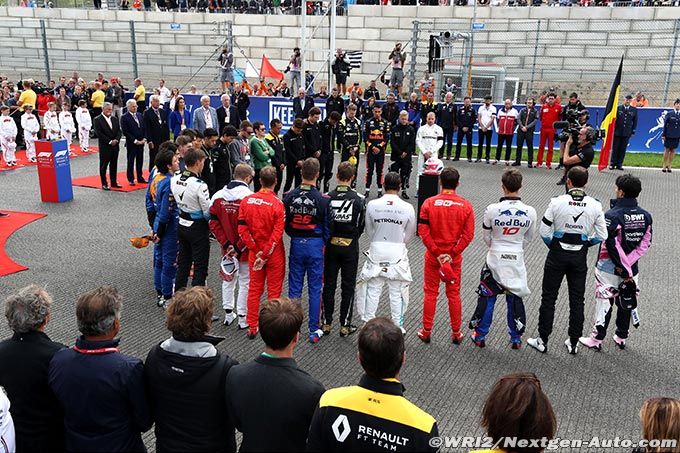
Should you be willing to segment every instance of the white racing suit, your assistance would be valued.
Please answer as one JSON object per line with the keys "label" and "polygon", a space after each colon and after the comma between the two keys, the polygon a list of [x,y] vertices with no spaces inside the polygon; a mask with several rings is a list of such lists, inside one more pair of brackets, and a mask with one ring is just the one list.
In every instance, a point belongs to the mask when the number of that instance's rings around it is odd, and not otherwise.
{"label": "white racing suit", "polygon": [[383,287],[387,282],[392,321],[403,330],[404,315],[409,301],[409,286],[412,280],[406,245],[415,235],[416,229],[415,211],[411,205],[392,194],[387,194],[380,198],[369,202],[366,212],[366,224],[365,231],[371,242],[369,249],[365,254],[367,258],[358,279],[356,291],[356,310],[362,321],[369,321],[375,317]]}
{"label": "white racing suit", "polygon": [[56,140],[60,138],[60,133],[59,114],[55,111],[47,111],[44,116],[43,120],[45,131],[45,138],[48,140]]}
{"label": "white racing suit", "polygon": [[26,148],[26,156],[29,160],[36,158],[35,142],[38,138],[37,134],[40,130],[40,125],[37,116],[32,113],[24,113],[21,117],[21,123],[24,133],[24,137]]}
{"label": "white racing suit", "polygon": [[68,111],[63,111],[59,113],[59,121],[61,129],[60,128],[61,137],[67,141],[68,148],[69,152],[70,152],[73,135],[75,131],[75,127],[73,115]]}
{"label": "white racing suit", "polygon": [[0,453],[14,453],[16,448],[15,441],[15,433],[13,420],[10,412],[10,402],[2,387],[0,387]]}
{"label": "white racing suit", "polygon": [[[419,127],[416,136],[416,144],[419,150],[417,164],[417,175],[420,176],[423,172],[423,167],[425,162],[424,155],[425,152],[429,152],[438,157],[438,151],[443,146],[444,138],[443,130],[440,126],[435,124],[431,126],[426,124]],[[416,189],[419,185],[419,177],[416,180]]]}
{"label": "white racing suit", "polygon": [[524,246],[533,239],[536,231],[536,212],[534,208],[525,204],[518,198],[502,198],[500,202],[488,206],[485,211],[483,222],[483,239],[489,248],[480,280],[478,304],[469,326],[475,329],[475,340],[484,340],[490,329],[497,295],[505,293],[508,312],[507,320],[511,342],[519,343],[526,324],[526,319],[523,299],[529,295],[524,257]]}
{"label": "white racing suit", "polygon": [[14,119],[8,115],[0,116],[0,147],[2,151],[3,159],[7,163],[16,161],[15,153],[16,149],[16,138],[18,131]]}
{"label": "white racing suit", "polygon": [[88,109],[83,107],[79,107],[76,111],[76,119],[78,126],[78,132],[79,144],[82,151],[87,151],[89,147],[89,137],[90,131],[92,127],[92,119]]}

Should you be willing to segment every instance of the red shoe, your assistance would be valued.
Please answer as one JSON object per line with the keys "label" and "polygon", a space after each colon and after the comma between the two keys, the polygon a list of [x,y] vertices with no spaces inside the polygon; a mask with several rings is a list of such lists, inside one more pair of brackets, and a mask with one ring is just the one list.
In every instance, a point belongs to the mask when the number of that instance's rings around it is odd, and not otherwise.
{"label": "red shoe", "polygon": [[547,165],[546,167],[549,171],[550,170],[552,169],[551,165]]}
{"label": "red shoe", "polygon": [[258,329],[256,327],[255,329],[249,328],[247,334],[247,338],[251,340],[255,339],[258,333]]}
{"label": "red shoe", "polygon": [[475,345],[480,348],[484,348],[485,346],[485,340],[483,339],[478,339],[477,333],[473,331],[473,332],[470,337],[470,338]]}
{"label": "red shoe", "polygon": [[457,345],[461,344],[461,343],[464,338],[463,334],[460,332],[453,332],[451,336],[451,340],[453,344]]}
{"label": "red shoe", "polygon": [[417,333],[418,338],[423,342],[426,343],[430,343],[431,339],[431,331],[423,328],[424,329],[420,329]]}

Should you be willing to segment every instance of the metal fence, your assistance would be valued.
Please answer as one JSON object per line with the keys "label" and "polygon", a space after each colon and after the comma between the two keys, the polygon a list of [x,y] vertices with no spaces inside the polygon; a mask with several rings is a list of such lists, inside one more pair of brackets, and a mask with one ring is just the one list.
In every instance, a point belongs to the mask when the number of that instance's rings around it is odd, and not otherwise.
{"label": "metal fence", "polygon": [[[574,90],[590,103],[602,104],[606,102],[620,59],[624,57],[624,65],[621,95],[643,92],[652,105],[665,105],[680,95],[679,52],[680,20],[634,21],[594,20],[493,20],[492,19],[413,21],[413,36],[411,43],[410,90],[417,89],[423,69],[427,69],[429,36],[448,31],[461,37],[452,43],[445,70],[439,76],[450,76],[460,88],[459,96],[470,91],[474,99],[492,93],[522,101],[528,96],[538,97],[546,90],[552,88],[563,98]],[[467,75],[472,74],[470,85]]]}

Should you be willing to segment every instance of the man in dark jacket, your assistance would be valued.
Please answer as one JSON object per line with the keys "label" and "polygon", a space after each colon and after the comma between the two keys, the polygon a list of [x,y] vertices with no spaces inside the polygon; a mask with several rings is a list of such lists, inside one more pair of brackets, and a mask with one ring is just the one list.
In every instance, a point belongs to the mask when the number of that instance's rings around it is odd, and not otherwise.
{"label": "man in dark jacket", "polygon": [[[323,385],[298,367],[293,357],[294,350],[299,341],[299,333],[304,316],[301,304],[285,299],[274,299],[263,304],[259,312],[259,330],[265,345],[264,352],[253,361],[233,367],[227,375],[227,390],[226,394],[229,416],[243,436],[241,451],[304,451],[310,423],[315,409],[324,390]],[[257,400],[267,404],[253,404]]]}
{"label": "man in dark jacket", "polygon": [[[123,188],[117,182],[117,164],[119,152],[119,144],[121,136],[121,132],[118,118],[113,116],[113,106],[109,103],[104,103],[102,111],[102,114],[93,119],[93,124],[95,132],[98,138],[99,148],[99,169],[102,186],[102,190],[108,191],[111,187],[116,188]],[[108,185],[106,174],[109,170],[110,186]]]}
{"label": "man in dark jacket", "polygon": [[155,156],[161,143],[170,140],[170,133],[168,121],[168,113],[160,107],[160,97],[155,95],[150,97],[150,107],[143,114],[143,120],[147,143],[149,148],[149,171],[151,171],[155,163]]}
{"label": "man in dark jacket", "polygon": [[317,107],[313,107],[310,111],[303,127],[302,134],[304,139],[306,156],[304,157],[313,157],[320,160],[322,145],[322,137],[319,120],[320,118],[320,109]]}
{"label": "man in dark jacket", "polygon": [[320,126],[322,137],[322,152],[319,160],[321,171],[317,185],[321,188],[321,182],[323,179],[323,192],[326,193],[329,191],[329,187],[333,172],[334,156],[335,152],[340,149],[339,132],[339,123],[342,115],[335,111],[330,113],[324,121],[322,121]]}
{"label": "man in dark jacket", "polygon": [[438,105],[436,117],[437,117],[437,122],[442,128],[444,135],[444,144],[439,151],[439,158],[443,160],[445,151],[446,155],[446,159],[451,159],[452,148],[453,144],[453,134],[456,127],[456,107],[453,101],[453,94],[449,92],[445,96],[445,102]]}
{"label": "man in dark jacket", "polygon": [[120,125],[122,132],[126,139],[127,159],[127,177],[129,184],[133,186],[136,184],[134,178],[136,169],[137,178],[137,182],[143,184],[147,182],[143,177],[143,162],[144,146],[146,142],[144,126],[141,113],[137,112],[137,105],[133,98],[127,101],[127,111],[122,117],[120,121]]}
{"label": "man in dark jacket", "polygon": [[307,96],[305,90],[301,87],[298,92],[298,96],[293,101],[293,109],[295,118],[299,118],[306,119],[309,115],[310,110],[314,107],[314,101],[311,96]]}
{"label": "man in dark jacket", "polygon": [[167,312],[167,327],[172,333],[171,337],[152,348],[146,359],[145,376],[155,420],[156,450],[160,452],[204,452],[227,453],[236,451],[235,433],[233,423],[228,417],[226,403],[226,379],[232,367],[238,363],[227,355],[219,352],[215,347],[223,339],[207,335],[211,325],[214,300],[212,290],[198,286],[175,294]]}
{"label": "man in dark jacket", "polygon": [[326,104],[326,115],[329,115],[331,112],[336,111],[342,116],[345,110],[345,106],[343,98],[338,94],[338,88],[333,88],[331,92],[331,96],[327,99]]}
{"label": "man in dark jacket", "polygon": [[398,122],[400,111],[400,107],[396,100],[395,95],[391,93],[387,95],[387,101],[383,107],[383,118],[388,122],[390,127],[394,126]]}
{"label": "man in dark jacket", "polygon": [[271,159],[272,165],[276,169],[277,181],[275,189],[275,193],[278,193],[282,184],[283,178],[283,171],[285,167],[285,151],[280,133],[283,127],[282,122],[278,119],[273,119],[270,123],[270,131],[265,137],[265,139],[276,153]]}
{"label": "man in dark jacket", "polygon": [[286,170],[286,183],[284,187],[284,193],[288,192],[290,188],[299,186],[301,182],[301,167],[304,160],[306,158],[305,143],[302,133],[304,125],[304,120],[299,118],[295,119],[291,128],[284,134],[283,143],[285,152]]}
{"label": "man in dark jacket", "polygon": [[390,142],[391,146],[391,159],[392,163],[390,170],[399,173],[401,177],[402,198],[406,200],[410,198],[406,193],[406,189],[409,185],[409,180],[412,167],[412,157],[415,153],[416,141],[416,132],[414,127],[408,122],[408,111],[401,111],[399,121],[396,126],[392,129]]}
{"label": "man in dark jacket", "polygon": [[517,146],[516,159],[512,166],[518,166],[521,164],[522,152],[522,147],[524,143],[526,143],[528,154],[528,168],[533,168],[533,156],[534,132],[538,117],[538,113],[535,107],[535,100],[528,97],[525,108],[521,109],[518,119],[517,136],[516,140]]}
{"label": "man in dark jacket", "polygon": [[466,96],[464,99],[464,104],[457,111],[456,115],[458,130],[457,136],[456,151],[454,161],[458,161],[460,157],[463,138],[465,138],[467,147],[467,158],[468,162],[472,162],[472,131],[477,118],[477,113],[472,105],[470,96]]}
{"label": "man in dark jacket", "polygon": [[218,127],[215,128],[222,131],[225,126],[230,125],[238,130],[240,123],[240,117],[238,109],[233,105],[231,105],[230,95],[225,93],[221,97],[222,106],[217,109],[216,110],[218,121]]}
{"label": "man in dark jacket", "polygon": [[64,436],[63,413],[56,398],[48,386],[48,369],[49,363],[56,352],[66,347],[62,344],[51,341],[44,331],[50,317],[51,297],[44,289],[35,285],[31,285],[22,289],[16,294],[9,297],[5,303],[5,312],[10,329],[15,333],[11,338],[0,343],[0,361],[3,365],[0,374],[0,386],[4,388],[11,402],[11,413],[14,423],[17,451],[43,453],[64,451]]}
{"label": "man in dark jacket", "polygon": [[210,198],[218,189],[222,188],[216,186],[216,181],[214,169],[214,164],[215,160],[212,152],[218,141],[219,134],[214,128],[206,128],[203,134],[203,141],[202,150],[206,157],[205,163],[201,174],[201,178],[208,186]]}
{"label": "man in dark jacket", "polygon": [[120,330],[120,315],[122,300],[116,289],[109,287],[100,287],[81,296],[76,305],[77,324],[82,335],[77,339],[73,348],[59,350],[54,356],[49,366],[49,385],[64,409],[65,441],[67,451],[103,451],[115,452],[146,451],[140,435],[151,427],[153,421],[148,404],[144,381],[143,363],[139,359],[120,353],[118,349],[119,340],[115,339]]}
{"label": "man in dark jacket", "polygon": [[626,95],[623,105],[618,107],[617,112],[614,136],[610,165],[609,169],[623,170],[623,163],[629,140],[631,136],[635,134],[638,122],[637,109],[630,105],[632,99],[632,95]]}
{"label": "man in dark jacket", "polygon": [[232,180],[232,166],[230,156],[230,145],[235,140],[238,135],[237,129],[230,125],[226,125],[223,129],[220,137],[215,146],[211,151],[211,155],[213,162],[213,168],[216,191],[220,190]]}
{"label": "man in dark jacket", "polygon": [[248,94],[244,91],[239,83],[234,83],[234,92],[231,96],[231,104],[237,108],[240,120],[243,121],[248,119],[248,108],[250,104],[250,100]]}

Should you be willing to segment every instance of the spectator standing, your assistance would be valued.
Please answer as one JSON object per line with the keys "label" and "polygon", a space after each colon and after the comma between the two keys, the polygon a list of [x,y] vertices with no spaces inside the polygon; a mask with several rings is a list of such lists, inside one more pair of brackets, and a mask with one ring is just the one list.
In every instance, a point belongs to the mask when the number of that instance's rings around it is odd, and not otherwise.
{"label": "spectator standing", "polygon": [[143,169],[144,147],[146,142],[144,126],[142,116],[137,110],[137,105],[133,98],[126,102],[127,111],[121,119],[120,124],[121,130],[126,139],[127,159],[127,178],[130,185],[136,185],[134,177],[136,168],[137,182],[142,184],[147,183],[143,176]]}
{"label": "spectator standing", "polygon": [[493,128],[497,114],[497,109],[492,103],[492,97],[488,94],[484,99],[484,105],[480,106],[478,110],[478,152],[476,162],[481,162],[484,145],[486,141],[485,161],[488,165],[490,162],[490,156],[491,140],[493,132]]}
{"label": "spectator standing", "polygon": [[528,155],[527,154],[528,160],[527,168],[533,168],[533,157],[534,135],[535,127],[538,116],[535,106],[535,102],[534,98],[527,98],[526,105],[519,113],[516,144],[516,156],[515,161],[512,166],[521,166],[522,150],[522,146],[526,143]]}
{"label": "spectator standing", "polygon": [[134,81],[135,89],[133,99],[137,102],[138,106],[138,111],[143,113],[146,109],[146,91],[141,79],[136,78]]}
{"label": "spectator standing", "polygon": [[549,93],[546,98],[547,102],[542,105],[539,116],[541,125],[539,148],[536,167],[539,168],[543,165],[543,155],[547,141],[548,151],[546,158],[546,165],[547,169],[551,169],[552,159],[554,147],[555,135],[554,122],[560,121],[562,112],[562,107],[556,100],[556,95],[553,93]]}
{"label": "spectator standing", "polygon": [[627,95],[624,100],[623,105],[618,107],[615,128],[611,159],[609,169],[623,170],[623,164],[630,137],[635,134],[638,120],[637,112],[637,108],[631,106],[632,95]]}
{"label": "spectator standing", "polygon": [[308,96],[303,88],[298,89],[298,97],[293,100],[293,110],[295,118],[299,118],[306,119],[309,115],[310,110],[315,106],[314,99],[310,96]]}
{"label": "spectator standing", "polygon": [[[149,173],[154,166],[156,154],[161,143],[170,140],[170,132],[168,120],[168,112],[160,108],[160,99],[157,95],[150,96],[150,108],[143,112],[143,118],[144,130],[149,150]],[[137,102],[139,112],[139,102]]]}
{"label": "spectator standing", "polygon": [[24,113],[26,105],[30,105],[34,108],[37,108],[37,95],[33,88],[34,83],[32,79],[29,79],[22,82],[23,90],[20,95],[17,105],[20,111]]}
{"label": "spectator standing", "polygon": [[351,67],[349,59],[346,53],[341,48],[337,48],[335,58],[332,64],[332,71],[335,76],[336,86],[336,90],[340,93],[344,93],[346,89],[346,85],[348,76],[349,76]]}
{"label": "spectator standing", "polygon": [[[231,96],[231,104],[237,108],[240,120],[243,121],[248,119],[248,110],[250,103],[249,95],[244,89],[242,84],[236,83],[234,85],[234,91]],[[248,83],[245,80],[244,83]]]}
{"label": "spectator standing", "polygon": [[[323,394],[311,423],[306,451],[317,452],[366,451],[384,451],[386,446],[390,451],[435,452],[438,448],[430,446],[430,440],[438,435],[437,423],[434,418],[403,397],[404,388],[399,379],[400,370],[405,360],[404,336],[399,328],[386,318],[375,318],[366,323],[359,333],[358,346],[358,357],[361,365],[365,372],[357,386],[343,387],[329,390]],[[368,432],[389,432],[396,440],[389,439],[378,446],[373,436],[355,435],[338,436],[337,420],[348,420],[352,420],[353,426],[364,426]],[[365,403],[367,399],[390,402],[388,404],[371,404],[369,408]],[[403,438],[410,440],[408,443],[398,443]]]}
{"label": "spectator standing", "polygon": [[221,54],[218,58],[218,63],[220,70],[220,82],[222,86],[222,93],[228,93],[231,86],[234,82],[233,71],[233,66],[234,60],[233,53],[229,51],[229,49],[226,45],[222,50]]}
{"label": "spectator standing", "polygon": [[44,331],[50,320],[52,299],[44,289],[36,285],[30,285],[5,299],[5,313],[9,328],[14,332],[12,337],[0,343],[0,362],[6,365],[0,375],[0,387],[4,388],[12,403],[11,412],[14,423],[17,451],[47,453],[53,451],[64,451],[64,436],[63,413],[58,401],[48,386],[48,370],[49,364],[55,353],[66,346],[52,341]]}
{"label": "spectator standing", "polygon": [[252,123],[255,136],[250,139],[250,151],[252,158],[253,166],[255,171],[254,188],[256,192],[261,188],[259,178],[259,174],[261,169],[272,165],[272,159],[275,155],[275,152],[265,139],[266,134],[265,125],[261,122]]}
{"label": "spectator standing", "polygon": [[169,88],[165,85],[165,81],[162,79],[160,79],[158,88],[160,99],[161,108],[169,110],[169,103],[171,96],[171,92]]}
{"label": "spectator standing", "polygon": [[292,127],[283,135],[283,143],[285,152],[286,168],[286,183],[283,190],[286,194],[292,187],[296,187],[300,185],[301,181],[301,170],[302,164],[306,156],[305,144],[305,140],[302,134],[305,125],[304,120],[300,118],[296,118],[293,123]]}
{"label": "spectator standing", "polygon": [[175,101],[174,109],[169,113],[168,118],[169,128],[172,132],[175,139],[180,135],[182,131],[188,128],[191,128],[193,124],[191,113],[186,108],[186,103],[184,97],[178,96]]}
{"label": "spectator standing", "polygon": [[438,158],[443,159],[444,157],[444,148],[446,148],[446,159],[450,160],[451,158],[453,142],[453,136],[456,125],[456,107],[453,101],[453,93],[447,92],[444,98],[444,103],[440,103],[438,106],[436,115],[438,124],[442,128],[443,132],[444,145],[440,148]]}
{"label": "spectator standing", "polygon": [[294,92],[302,88],[306,88],[302,85],[301,78],[301,53],[299,48],[295,47],[286,69],[290,72],[291,86],[291,90]]}
{"label": "spectator standing", "polygon": [[235,106],[231,105],[230,95],[226,93],[220,97],[222,105],[216,110],[218,121],[218,126],[214,128],[221,132],[225,126],[230,125],[237,129],[238,129],[241,121],[238,110]]}
{"label": "spectator standing", "polygon": [[403,71],[405,62],[406,54],[402,50],[402,43],[396,43],[394,48],[388,57],[389,58],[392,71],[389,84],[392,91],[396,96],[400,96],[404,75]]}
{"label": "spectator standing", "polygon": [[207,128],[213,128],[215,129],[219,127],[219,123],[216,110],[210,105],[210,96],[205,95],[200,98],[201,107],[193,111],[192,127],[202,134]]}
{"label": "spectator standing", "polygon": [[665,148],[662,172],[671,173],[672,164],[676,150],[680,141],[680,97],[674,101],[674,110],[668,112],[665,118],[663,128],[662,139]]}
{"label": "spectator standing", "polygon": [[90,100],[90,104],[92,107],[92,115],[95,117],[101,114],[102,110],[103,103],[105,102],[105,94],[102,90],[101,83],[99,82],[95,82],[94,85],[95,90],[92,94]]}
{"label": "spectator standing", "polygon": [[122,298],[115,288],[105,286],[86,293],[80,297],[76,305],[76,313],[78,328],[82,335],[76,341],[74,347],[57,351],[49,365],[49,384],[64,410],[65,439],[67,451],[99,451],[103,449],[113,452],[146,451],[140,434],[151,428],[153,420],[148,404],[144,381],[144,367],[140,359],[120,353],[118,347],[120,340],[115,339],[121,328],[120,314],[122,307]]}
{"label": "spectator standing", "polygon": [[[114,115],[120,119],[122,116],[122,108],[125,102],[123,98],[124,93],[124,89],[120,83],[119,77],[113,77],[111,80],[111,85],[109,89],[109,96],[114,109]],[[140,113],[144,113],[141,110]]]}
{"label": "spectator standing", "polygon": [[498,135],[498,141],[495,159],[493,163],[495,165],[498,163],[502,156],[503,147],[506,146],[505,157],[505,165],[510,166],[510,157],[512,149],[512,143],[517,123],[517,119],[519,114],[516,109],[512,106],[512,102],[509,98],[504,101],[504,107],[498,112],[496,120]]}
{"label": "spectator standing", "polygon": [[152,348],[146,358],[144,371],[152,410],[155,416],[156,451],[191,451],[225,453],[236,451],[235,433],[233,423],[229,418],[226,405],[226,379],[232,367],[238,363],[227,355],[219,352],[216,347],[223,339],[207,335],[210,330],[214,304],[212,290],[204,287],[195,287],[175,294],[167,310],[166,326],[172,333],[171,337]]}
{"label": "spectator standing", "polygon": [[[293,357],[295,348],[299,342],[299,333],[304,317],[301,304],[285,299],[274,299],[263,304],[259,314],[260,333],[265,344],[264,352],[252,361],[232,368],[227,377],[227,404],[230,416],[239,431],[243,433],[243,440],[240,447],[242,451],[304,451],[312,417],[324,389],[323,385],[300,368]],[[267,401],[267,404],[252,404],[255,400]]]}
{"label": "spectator standing", "polygon": [[[102,190],[108,191],[111,187],[116,188],[122,188],[117,182],[117,164],[119,152],[119,142],[122,135],[118,119],[112,115],[113,107],[110,103],[104,103],[102,114],[93,119],[94,130],[98,138],[99,152],[99,172],[102,185]],[[106,176],[107,169],[109,170],[111,186],[109,187]]]}

